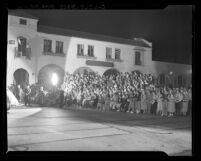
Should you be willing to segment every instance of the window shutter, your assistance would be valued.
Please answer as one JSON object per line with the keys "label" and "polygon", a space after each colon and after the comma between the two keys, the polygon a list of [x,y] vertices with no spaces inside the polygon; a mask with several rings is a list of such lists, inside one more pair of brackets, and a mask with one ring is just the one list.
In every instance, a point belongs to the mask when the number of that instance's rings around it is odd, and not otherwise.
{"label": "window shutter", "polygon": [[26,57],[27,59],[31,59],[31,48],[29,47],[27,48],[26,49]]}

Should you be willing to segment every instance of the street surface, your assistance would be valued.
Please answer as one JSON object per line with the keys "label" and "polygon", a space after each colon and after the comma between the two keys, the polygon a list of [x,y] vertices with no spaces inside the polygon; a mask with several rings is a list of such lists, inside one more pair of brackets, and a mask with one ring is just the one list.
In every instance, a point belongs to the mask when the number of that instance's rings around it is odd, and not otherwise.
{"label": "street surface", "polygon": [[7,116],[8,118],[8,151],[162,151],[170,155],[191,155],[192,145],[191,122],[191,117],[171,117],[173,118],[147,115],[138,115],[127,113],[106,111],[108,112],[89,109],[76,109],[68,108],[64,109],[49,107],[28,107],[17,108],[17,107],[10,110]]}

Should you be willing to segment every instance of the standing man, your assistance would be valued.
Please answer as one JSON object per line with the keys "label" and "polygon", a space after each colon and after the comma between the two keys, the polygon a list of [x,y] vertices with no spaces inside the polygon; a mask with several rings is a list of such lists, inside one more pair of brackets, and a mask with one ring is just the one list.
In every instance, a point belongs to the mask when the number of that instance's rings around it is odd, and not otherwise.
{"label": "standing man", "polygon": [[180,115],[181,114],[181,110],[182,106],[183,96],[177,87],[176,92],[176,96],[175,94],[176,99],[175,108],[176,115]]}
{"label": "standing man", "polygon": [[32,106],[30,104],[30,99],[31,89],[29,85],[28,84],[26,88],[25,86],[25,92],[24,90],[25,96],[24,97],[25,105],[26,107],[28,103],[28,106]]}
{"label": "standing man", "polygon": [[41,86],[39,92],[39,104],[42,108],[44,105],[44,99],[45,95],[44,91],[43,86]]}
{"label": "standing man", "polygon": [[60,89],[59,102],[59,107],[62,108],[64,104],[64,91],[61,87]]}
{"label": "standing man", "polygon": [[191,116],[192,110],[192,91],[191,86],[188,90],[188,95],[189,99],[188,104],[188,110],[187,114]]}

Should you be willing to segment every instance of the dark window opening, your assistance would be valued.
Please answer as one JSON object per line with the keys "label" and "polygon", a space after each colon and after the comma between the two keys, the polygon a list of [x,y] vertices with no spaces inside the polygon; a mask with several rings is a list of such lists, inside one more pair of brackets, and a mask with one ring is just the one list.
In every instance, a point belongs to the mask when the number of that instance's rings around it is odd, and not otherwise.
{"label": "dark window opening", "polygon": [[21,52],[22,56],[26,56],[26,50],[27,42],[26,38],[22,37],[18,37],[18,52]]}
{"label": "dark window opening", "polygon": [[111,59],[112,57],[112,48],[108,48],[107,46],[106,51],[106,59]]}
{"label": "dark window opening", "polygon": [[51,52],[52,50],[51,51],[52,47],[52,41],[50,40],[44,40],[44,52]]}
{"label": "dark window opening", "polygon": [[58,53],[62,54],[63,52],[63,42],[59,41],[56,41],[56,53]]}
{"label": "dark window opening", "polygon": [[137,51],[136,53],[135,51],[135,65],[142,65],[141,58],[141,53]]}
{"label": "dark window opening", "polygon": [[82,56],[84,55],[84,45],[82,44],[78,44],[77,47],[77,55]]}
{"label": "dark window opening", "polygon": [[119,61],[120,57],[120,49],[115,49],[115,59],[118,59]]}
{"label": "dark window opening", "polygon": [[94,46],[89,45],[88,48],[88,56],[93,57],[94,57]]}
{"label": "dark window opening", "polygon": [[25,25],[27,25],[27,20],[25,19],[20,19],[20,24]]}

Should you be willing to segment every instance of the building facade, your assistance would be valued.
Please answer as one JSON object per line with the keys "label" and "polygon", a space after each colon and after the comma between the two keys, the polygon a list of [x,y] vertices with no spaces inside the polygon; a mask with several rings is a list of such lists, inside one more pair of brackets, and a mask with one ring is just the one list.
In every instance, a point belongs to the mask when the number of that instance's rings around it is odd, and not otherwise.
{"label": "building facade", "polygon": [[130,40],[86,33],[76,31],[38,25],[38,19],[23,12],[17,12],[8,14],[8,29],[7,62],[7,84],[8,86],[14,83],[23,85],[27,83],[31,84],[42,81],[44,77],[49,79],[53,72],[57,73],[60,79],[60,83],[62,83],[62,79],[65,72],[71,73],[71,74],[79,72],[94,72],[102,75],[112,70],[119,72],[131,72],[136,70],[142,73],[151,73],[157,78],[160,84],[171,84],[174,86],[187,86],[191,84],[191,71],[192,69],[191,65],[154,61],[152,59],[152,44],[143,39],[136,39]]}

